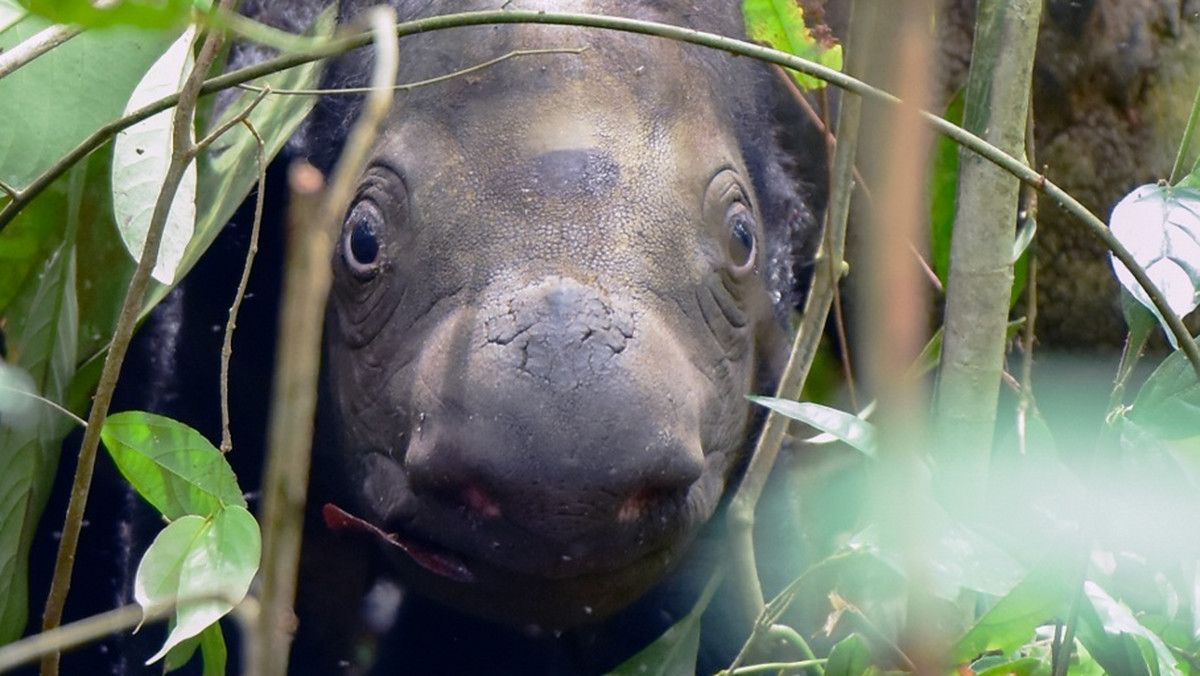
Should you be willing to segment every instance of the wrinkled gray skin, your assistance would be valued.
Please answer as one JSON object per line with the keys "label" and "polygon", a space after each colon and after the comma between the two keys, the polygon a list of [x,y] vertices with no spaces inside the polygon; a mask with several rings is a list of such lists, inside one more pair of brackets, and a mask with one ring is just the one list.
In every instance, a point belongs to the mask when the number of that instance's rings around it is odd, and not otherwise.
{"label": "wrinkled gray skin", "polygon": [[[656,38],[585,29],[515,25],[461,29],[407,38],[401,42],[401,83],[442,75],[520,48],[587,48],[581,53],[524,56],[442,83],[400,93],[362,177],[333,261],[335,279],[326,333],[324,433],[330,437],[316,471],[341,482],[336,504],[391,533],[409,550],[392,549],[395,568],[410,587],[457,608],[536,633],[597,621],[640,597],[677,563],[698,530],[713,514],[755,430],[745,394],[770,389],[785,352],[783,321],[795,300],[793,272],[811,235],[811,215],[784,169],[768,112],[773,75],[759,64]],[[738,4],[598,1],[518,2],[519,8],[611,13],[739,34]],[[307,135],[312,140],[343,135],[358,103],[346,97],[324,103]],[[400,17],[497,7],[498,2],[399,2]],[[328,79],[342,85],[365,82],[371,62],[366,52],[335,65]],[[343,8],[343,22],[361,9]]]}

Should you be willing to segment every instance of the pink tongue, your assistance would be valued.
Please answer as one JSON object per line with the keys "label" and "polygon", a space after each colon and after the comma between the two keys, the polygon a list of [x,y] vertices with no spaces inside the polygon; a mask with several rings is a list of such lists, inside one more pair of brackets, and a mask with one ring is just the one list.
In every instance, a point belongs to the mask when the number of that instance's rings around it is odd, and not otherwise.
{"label": "pink tongue", "polygon": [[399,535],[386,532],[374,525],[349,513],[333,504],[328,503],[323,506],[322,514],[327,527],[336,532],[344,530],[366,532],[374,535],[403,551],[418,564],[430,571],[458,582],[471,583],[475,582],[474,576],[464,563],[456,557],[447,553],[434,551],[414,542],[402,539]]}

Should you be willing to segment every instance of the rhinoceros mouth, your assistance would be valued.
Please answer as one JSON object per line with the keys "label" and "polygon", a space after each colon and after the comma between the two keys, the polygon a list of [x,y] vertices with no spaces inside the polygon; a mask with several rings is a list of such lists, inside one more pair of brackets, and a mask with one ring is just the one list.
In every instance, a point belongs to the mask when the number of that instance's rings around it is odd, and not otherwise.
{"label": "rhinoceros mouth", "polygon": [[465,583],[475,583],[476,577],[461,557],[447,550],[399,533],[387,531],[328,502],[323,508],[322,514],[327,527],[334,531],[352,531],[365,532],[402,551],[419,565],[431,572],[454,581]]}
{"label": "rhinoceros mouth", "polygon": [[[436,544],[402,526],[380,527],[331,503],[323,506],[322,515],[326,525],[331,531],[364,533],[380,541],[391,549],[397,549],[422,568],[440,577],[463,584],[480,584],[483,578],[506,571],[504,566],[457,552],[442,544]],[[566,581],[571,579],[616,574],[671,559],[679,543],[669,543],[639,553],[636,557],[621,561],[608,561],[609,565],[596,567],[584,566],[567,555],[561,557],[562,566],[552,570],[543,570],[539,577],[547,581]],[[506,573],[527,577],[529,573],[509,569]]]}

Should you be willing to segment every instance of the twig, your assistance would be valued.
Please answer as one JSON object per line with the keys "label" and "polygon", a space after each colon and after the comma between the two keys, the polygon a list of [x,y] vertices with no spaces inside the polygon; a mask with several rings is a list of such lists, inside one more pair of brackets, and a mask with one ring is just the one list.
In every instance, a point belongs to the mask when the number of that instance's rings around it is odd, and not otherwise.
{"label": "twig", "polygon": [[8,75],[54,48],[68,41],[83,32],[84,28],[79,26],[56,24],[48,27],[18,44],[7,51],[0,53],[0,80]]}
{"label": "twig", "polygon": [[255,98],[245,110],[229,122],[241,122],[255,139],[257,147],[258,183],[250,241],[242,272],[229,313],[224,333],[221,356],[219,377],[222,439],[219,449],[226,454],[233,448],[229,424],[229,400],[228,377],[230,360],[232,355],[232,336],[236,327],[237,317],[246,292],[253,264],[258,248],[266,185],[267,160],[264,141],[248,118],[249,112],[269,93],[269,88]]}
{"label": "twig", "polygon": [[[401,36],[465,26],[522,23],[582,26],[624,31],[678,40],[776,64],[814,76],[852,93],[893,105],[902,105],[898,98],[855,78],[793,55],[728,37],[665,24],[624,18],[584,14],[505,9],[445,15],[397,24],[396,35]],[[973,134],[927,111],[920,111],[921,118],[935,130],[1010,172],[1020,180],[1043,192],[1084,225],[1091,234],[1101,240],[1130,271],[1164,318],[1200,378],[1200,351],[1178,316],[1172,312],[1164,297],[1128,251],[1108,230],[1107,226],[1073,197],[1016,158],[992,146]],[[176,105],[179,94],[172,94],[101,128],[18,193],[17,197],[0,211],[0,233],[26,205],[69,167],[123,129],[156,113]],[[371,33],[366,32],[333,39],[312,49],[284,55],[207,80],[199,93],[209,94],[276,72],[355,49],[371,42]]]}
{"label": "twig", "polygon": [[[192,118],[200,89],[223,41],[222,33],[209,32],[194,66],[178,96],[178,102],[173,121],[173,150],[162,188],[157,199],[141,255],[125,296],[108,355],[105,361],[81,446],[42,625],[44,631],[55,629],[60,624],[70,584],[81,527],[95,464],[103,421],[107,414],[120,370],[129,345],[149,279],[158,257],[158,251],[169,210],[186,168],[194,158],[194,145],[191,138]],[[60,654],[56,651],[43,656],[41,667],[42,676],[57,676]],[[229,7],[236,0],[222,0],[221,7]]]}
{"label": "twig", "polygon": [[[391,85],[391,89],[396,92],[410,90],[439,83],[480,71],[516,57],[551,54],[580,54],[586,51],[586,47],[579,48],[558,48],[513,50],[501,56],[446,74],[414,82]],[[281,95],[330,95],[369,94],[374,90],[370,87],[349,87],[329,89],[272,89],[271,93]],[[241,84],[239,88],[254,91],[264,91],[265,87],[247,84]]]}
{"label": "twig", "polygon": [[313,209],[320,188],[319,173],[309,165],[294,166],[290,177],[294,192],[304,197],[289,212],[301,226],[289,232],[288,261],[282,305],[281,327],[268,442],[269,451],[263,490],[263,561],[261,595],[262,611],[250,641],[246,673],[255,676],[286,675],[305,505],[316,402],[323,318],[332,277],[330,261],[337,228],[351,200],[355,186],[392,104],[392,88],[398,72],[398,41],[394,31],[395,13],[390,7],[375,8],[367,15],[376,37],[375,63],[370,92],[362,115],[351,130],[328,191]]}

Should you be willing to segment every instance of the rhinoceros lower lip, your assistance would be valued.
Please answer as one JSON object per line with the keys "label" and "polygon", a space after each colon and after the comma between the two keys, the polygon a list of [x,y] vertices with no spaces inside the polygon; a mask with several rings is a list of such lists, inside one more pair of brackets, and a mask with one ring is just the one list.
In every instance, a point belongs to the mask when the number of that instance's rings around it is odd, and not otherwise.
{"label": "rhinoceros lower lip", "polygon": [[475,576],[461,558],[449,551],[414,540],[396,533],[387,532],[365,520],[351,514],[331,503],[326,503],[323,508],[322,513],[326,526],[335,531],[345,530],[366,532],[403,551],[415,562],[431,572],[455,581],[465,583],[472,583],[476,581]]}
{"label": "rhinoceros lower lip", "polygon": [[[470,558],[406,533],[386,530],[350,513],[330,502],[323,506],[323,517],[327,527],[334,531],[363,532],[382,540],[388,545],[399,549],[417,564],[429,571],[456,582],[472,584],[481,581],[467,562]],[[662,547],[645,553],[633,561],[603,569],[572,570],[543,574],[545,581],[566,580],[580,576],[601,575],[632,567],[637,567],[648,562],[670,557],[670,547]],[[564,557],[564,562],[570,562],[569,557]]]}

